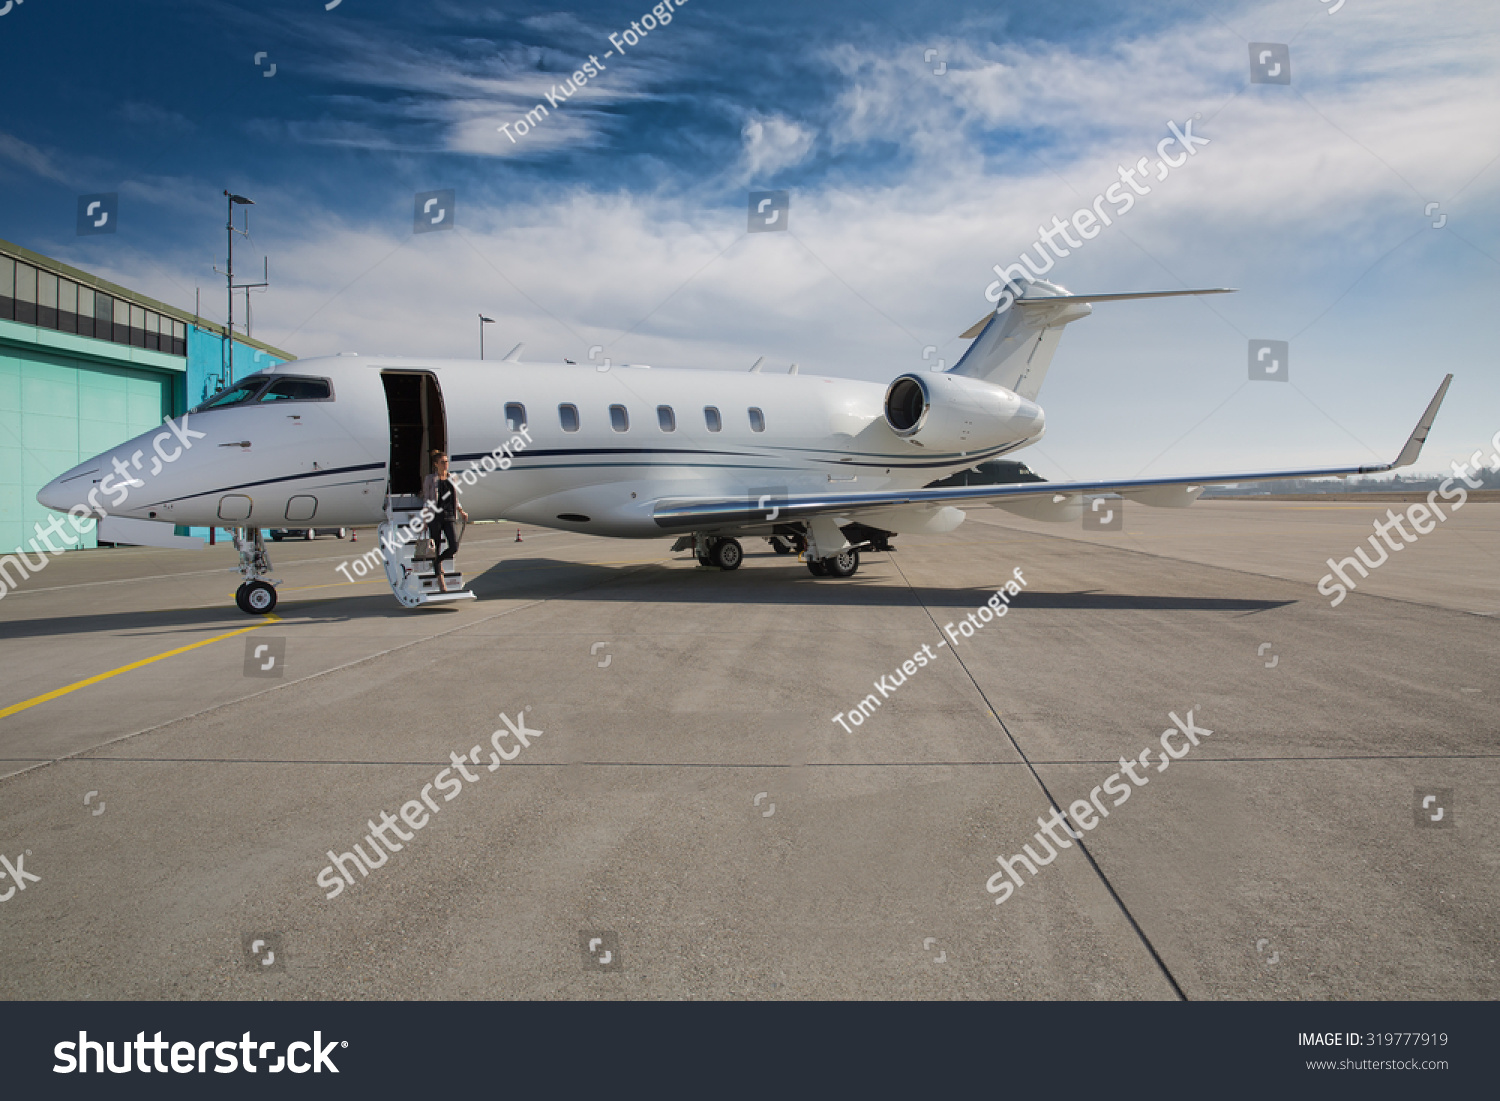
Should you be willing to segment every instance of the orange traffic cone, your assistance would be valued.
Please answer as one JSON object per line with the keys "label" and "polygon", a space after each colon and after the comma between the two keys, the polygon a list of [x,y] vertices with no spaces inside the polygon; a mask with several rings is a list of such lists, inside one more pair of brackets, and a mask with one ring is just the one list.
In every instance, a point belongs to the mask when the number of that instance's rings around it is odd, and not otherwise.
{"label": "orange traffic cone", "polygon": [[350,542],[357,542],[357,529],[350,529]]}
{"label": "orange traffic cone", "polygon": [[518,526],[515,541],[519,543],[522,541],[521,531]]}

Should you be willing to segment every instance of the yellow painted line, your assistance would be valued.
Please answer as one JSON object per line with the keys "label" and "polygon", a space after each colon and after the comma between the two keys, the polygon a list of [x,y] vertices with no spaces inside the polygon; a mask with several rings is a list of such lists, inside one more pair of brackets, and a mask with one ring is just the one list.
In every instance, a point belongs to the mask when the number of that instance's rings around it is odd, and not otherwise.
{"label": "yellow painted line", "polygon": [[179,655],[256,629],[269,623],[280,621],[278,616],[267,615],[263,621],[254,625],[204,640],[148,658],[121,667],[46,693],[25,701],[0,709],[0,719],[116,676],[148,665],[164,659]]}

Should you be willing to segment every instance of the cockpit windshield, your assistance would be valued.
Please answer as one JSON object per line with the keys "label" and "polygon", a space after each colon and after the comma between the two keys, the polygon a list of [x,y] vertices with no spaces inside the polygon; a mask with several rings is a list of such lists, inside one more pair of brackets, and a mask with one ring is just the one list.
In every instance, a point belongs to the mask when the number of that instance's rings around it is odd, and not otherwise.
{"label": "cockpit windshield", "polygon": [[280,378],[272,383],[259,398],[259,402],[327,400],[331,398],[331,385],[327,379],[301,378]]}
{"label": "cockpit windshield", "polygon": [[265,385],[266,379],[262,377],[244,381],[225,390],[221,391],[188,412],[192,413],[200,413],[208,410],[242,404],[252,401]]}
{"label": "cockpit windshield", "polygon": [[325,378],[277,376],[259,376],[245,379],[240,383],[216,394],[189,412],[202,413],[210,410],[256,403],[282,403],[292,401],[328,401],[333,399],[331,381]]}

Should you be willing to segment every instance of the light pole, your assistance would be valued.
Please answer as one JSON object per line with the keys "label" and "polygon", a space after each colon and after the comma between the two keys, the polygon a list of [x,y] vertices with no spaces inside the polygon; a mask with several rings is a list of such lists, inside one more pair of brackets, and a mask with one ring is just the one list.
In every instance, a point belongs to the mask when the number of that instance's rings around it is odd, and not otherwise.
{"label": "light pole", "polygon": [[[233,238],[235,231],[232,220],[233,206],[238,205],[255,205],[253,200],[231,193],[227,189],[223,192],[227,201],[227,223],[226,227],[228,242],[226,279],[228,287],[228,323],[226,329],[225,377],[220,388],[228,388],[233,382],[233,296],[236,289],[267,286],[268,282],[235,285],[233,271]],[[243,233],[248,237],[248,226]],[[247,291],[247,315],[249,308]]]}
{"label": "light pole", "polygon": [[479,325],[480,357],[482,361],[484,358],[484,325],[494,323],[493,319],[486,317],[483,314],[479,314]]}

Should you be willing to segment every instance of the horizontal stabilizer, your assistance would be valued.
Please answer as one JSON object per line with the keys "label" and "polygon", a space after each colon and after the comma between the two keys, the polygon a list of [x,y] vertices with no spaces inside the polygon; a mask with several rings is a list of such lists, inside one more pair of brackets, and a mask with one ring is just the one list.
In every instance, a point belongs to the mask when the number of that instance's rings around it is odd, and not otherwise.
{"label": "horizontal stabilizer", "polygon": [[[1150,292],[1132,292],[1077,295],[1059,295],[1040,297],[1022,297],[1015,299],[1013,304],[1024,306],[1042,306],[1063,303],[1082,303],[1227,293],[1235,293],[1234,287]],[[972,339],[978,336],[994,315],[984,317],[960,335],[960,339]]]}
{"label": "horizontal stabilizer", "polygon": [[961,335],[974,341],[948,373],[980,379],[1004,387],[1029,400],[1036,400],[1065,326],[1090,315],[1095,302],[1231,293],[1230,287],[1163,291],[1073,294],[1061,285],[1034,279],[1014,298],[1007,288],[994,312]]}

